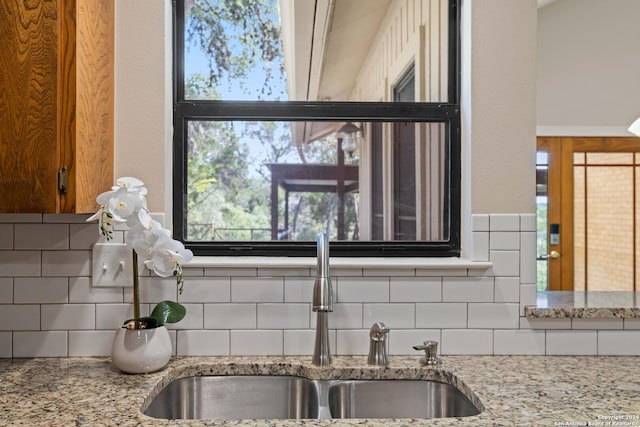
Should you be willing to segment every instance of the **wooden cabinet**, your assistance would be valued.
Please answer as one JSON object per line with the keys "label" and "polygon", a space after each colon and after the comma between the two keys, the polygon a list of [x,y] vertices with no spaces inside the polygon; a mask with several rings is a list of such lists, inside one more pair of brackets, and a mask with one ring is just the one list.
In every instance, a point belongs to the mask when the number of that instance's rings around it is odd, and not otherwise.
{"label": "wooden cabinet", "polygon": [[114,77],[114,0],[1,0],[0,5],[0,212],[81,213],[93,212],[97,207],[94,199],[99,193],[109,189],[113,182]]}

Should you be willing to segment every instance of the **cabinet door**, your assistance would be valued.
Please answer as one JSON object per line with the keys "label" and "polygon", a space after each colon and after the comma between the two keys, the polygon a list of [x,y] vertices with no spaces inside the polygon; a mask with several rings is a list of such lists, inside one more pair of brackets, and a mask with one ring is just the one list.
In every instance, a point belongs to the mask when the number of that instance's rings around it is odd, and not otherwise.
{"label": "cabinet door", "polygon": [[[111,187],[113,180],[114,78],[114,6],[112,0],[1,0],[0,5],[0,212],[77,213],[88,213],[96,210],[95,196]],[[65,169],[65,191],[58,191],[58,171]]]}
{"label": "cabinet door", "polygon": [[0,212],[57,212],[57,171],[58,167],[57,144],[57,122],[58,103],[57,90],[58,14],[56,1],[41,1],[3,0],[0,4]]}

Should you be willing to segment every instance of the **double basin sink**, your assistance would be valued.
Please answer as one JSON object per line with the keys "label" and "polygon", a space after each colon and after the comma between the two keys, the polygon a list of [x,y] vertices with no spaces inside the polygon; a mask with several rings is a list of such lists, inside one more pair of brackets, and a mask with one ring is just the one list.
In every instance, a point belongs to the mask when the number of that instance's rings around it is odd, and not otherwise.
{"label": "double basin sink", "polygon": [[320,419],[361,418],[420,418],[465,417],[479,414],[481,410],[466,396],[452,385],[429,380],[314,380],[293,376],[197,376],[178,379],[171,382],[153,399],[144,413],[151,417],[167,419]]}

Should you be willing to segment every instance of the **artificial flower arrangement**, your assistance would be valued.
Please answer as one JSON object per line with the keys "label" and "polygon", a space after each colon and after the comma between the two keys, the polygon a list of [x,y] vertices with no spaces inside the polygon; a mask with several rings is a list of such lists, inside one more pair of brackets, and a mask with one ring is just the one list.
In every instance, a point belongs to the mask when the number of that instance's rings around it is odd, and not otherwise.
{"label": "artificial flower arrangement", "polygon": [[148,317],[140,317],[138,258],[142,260],[146,268],[162,277],[176,276],[179,293],[182,293],[184,283],[182,265],[192,260],[194,254],[180,242],[171,238],[171,232],[151,217],[147,205],[146,196],[147,190],[139,179],[131,177],[123,177],[116,180],[116,184],[112,189],[99,195],[95,201],[102,207],[86,221],[98,220],[100,234],[110,241],[113,237],[114,223],[126,224],[125,242],[133,250],[133,298],[134,318],[125,321],[123,326],[129,329],[142,329],[155,328],[167,323],[174,323],[183,319],[186,313],[186,308],[177,302],[163,301],[157,304]]}

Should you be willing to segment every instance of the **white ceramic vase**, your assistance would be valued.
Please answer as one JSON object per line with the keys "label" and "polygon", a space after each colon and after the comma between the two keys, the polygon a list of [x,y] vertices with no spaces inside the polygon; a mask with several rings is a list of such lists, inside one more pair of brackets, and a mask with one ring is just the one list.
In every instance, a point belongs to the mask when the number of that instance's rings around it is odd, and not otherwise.
{"label": "white ceramic vase", "polygon": [[139,329],[135,330],[123,328],[119,328],[115,334],[112,346],[112,361],[114,365],[122,371],[128,373],[147,373],[159,370],[166,366],[171,356],[172,350],[172,343],[167,329],[164,325],[159,327],[150,329]]}

